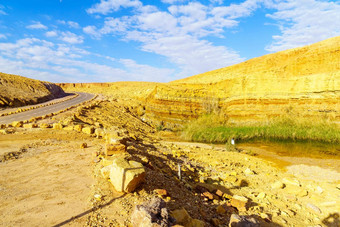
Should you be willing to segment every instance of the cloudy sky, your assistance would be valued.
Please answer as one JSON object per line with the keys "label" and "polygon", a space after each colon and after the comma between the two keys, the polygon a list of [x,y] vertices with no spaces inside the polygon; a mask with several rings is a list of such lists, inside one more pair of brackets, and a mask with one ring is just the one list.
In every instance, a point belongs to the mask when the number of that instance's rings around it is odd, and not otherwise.
{"label": "cloudy sky", "polygon": [[0,72],[9,73],[52,82],[103,82],[126,81],[149,81],[166,82],[224,67],[266,54],[309,44],[340,35],[340,0],[199,0],[195,1],[181,0],[52,0],[0,0]]}

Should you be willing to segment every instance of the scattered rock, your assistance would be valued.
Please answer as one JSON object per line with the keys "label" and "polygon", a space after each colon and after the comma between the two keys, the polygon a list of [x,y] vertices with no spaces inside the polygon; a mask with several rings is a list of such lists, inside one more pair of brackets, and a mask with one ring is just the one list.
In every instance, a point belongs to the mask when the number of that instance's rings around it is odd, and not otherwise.
{"label": "scattered rock", "polygon": [[260,217],[267,222],[270,222],[271,220],[270,216],[266,213],[262,213],[261,212]]}
{"label": "scattered rock", "polygon": [[82,128],[82,132],[86,134],[90,134],[89,135],[93,134],[95,130],[94,127],[90,126],[92,127],[86,127]]}
{"label": "scattered rock", "polygon": [[222,214],[226,213],[226,209],[221,205],[219,205],[218,207],[217,205],[216,211],[218,214]]}
{"label": "scattered rock", "polygon": [[81,132],[83,128],[83,125],[75,125],[73,129],[76,131]]}
{"label": "scattered rock", "polygon": [[156,192],[159,196],[164,197],[168,196],[168,193],[166,189],[155,189],[154,192],[155,190],[155,194]]}
{"label": "scattered rock", "polygon": [[283,189],[285,186],[285,184],[281,183],[283,182],[278,181],[274,183],[270,186],[274,189]]}
{"label": "scattered rock", "polygon": [[252,217],[242,216],[240,216],[236,214],[232,214],[230,218],[229,227],[258,227],[260,226],[256,219]]}
{"label": "scattered rock", "polygon": [[321,214],[322,212],[319,207],[318,207],[313,204],[309,203],[307,203],[306,207],[313,212],[317,214]]}
{"label": "scattered rock", "polygon": [[30,123],[28,124],[24,124],[23,127],[26,128],[37,128],[38,126],[38,125],[34,123]]}
{"label": "scattered rock", "polygon": [[214,198],[213,194],[207,191],[203,193],[202,192],[202,196],[210,200],[213,200]]}
{"label": "scattered rock", "polygon": [[300,187],[301,185],[299,181],[297,179],[283,178],[282,182],[287,185],[292,185]]}
{"label": "scattered rock", "polygon": [[113,162],[112,167],[110,173],[110,178],[111,182],[117,191],[122,192],[132,192],[138,187],[140,183],[144,181],[145,177],[145,172],[144,168],[142,164],[134,161],[128,161],[121,157],[114,159]]}
{"label": "scattered rock", "polygon": [[80,147],[83,148],[87,148],[87,146],[88,148],[87,143],[82,143]]}
{"label": "scattered rock", "polygon": [[39,123],[39,128],[51,128],[51,125],[46,123],[41,123],[40,125]]}
{"label": "scattered rock", "polygon": [[243,172],[247,175],[254,175],[255,173],[255,172],[248,168]]}
{"label": "scattered rock", "polygon": [[67,126],[62,129],[68,131],[73,131],[74,130],[74,126]]}
{"label": "scattered rock", "polygon": [[176,224],[179,224],[184,226],[185,227],[204,227],[205,225],[205,223],[203,221],[196,219],[191,218],[187,211],[183,208],[181,209],[176,210],[172,212],[171,211],[171,215],[176,219]]}
{"label": "scattered rock", "polygon": [[234,195],[231,200],[231,206],[235,207],[236,208],[240,211],[246,211],[247,209],[248,198],[244,197],[245,196]]}
{"label": "scattered rock", "polygon": [[63,129],[63,125],[60,123],[54,123],[53,125],[53,129],[55,129],[59,130]]}
{"label": "scattered rock", "polygon": [[143,203],[142,205],[137,205],[134,210],[131,217],[131,223],[133,227],[165,227],[172,226],[174,222],[174,219],[170,216],[166,207],[166,204],[162,199],[158,198],[153,198],[151,201]]}
{"label": "scattered rock", "polygon": [[98,138],[102,138],[106,135],[105,134],[104,130],[100,128],[96,128],[94,134],[95,132],[96,137]]}
{"label": "scattered rock", "polygon": [[117,143],[115,144],[106,144],[105,153],[106,156],[110,156],[112,155],[126,152],[126,146],[123,144]]}
{"label": "scattered rock", "polygon": [[266,197],[266,193],[262,192],[260,192],[257,196],[258,199],[264,199]]}
{"label": "scattered rock", "polygon": [[14,121],[14,123],[13,121],[11,125],[14,127],[22,127],[23,126],[23,122],[21,121]]}

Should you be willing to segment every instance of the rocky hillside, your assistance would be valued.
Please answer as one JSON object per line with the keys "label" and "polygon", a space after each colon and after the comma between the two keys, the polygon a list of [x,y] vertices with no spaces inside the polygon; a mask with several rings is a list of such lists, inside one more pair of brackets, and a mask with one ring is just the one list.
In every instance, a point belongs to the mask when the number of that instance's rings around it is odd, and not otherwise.
{"label": "rocky hillside", "polygon": [[340,108],[339,104],[340,92],[340,36],[311,45],[284,51],[255,58],[239,64],[205,73],[158,86],[154,90],[147,99],[148,107],[146,113],[164,122],[181,123],[182,119],[194,118],[203,113],[220,110],[224,113],[225,117],[233,121],[260,121],[284,114],[294,114],[302,116],[325,116],[336,121],[340,121]]}
{"label": "rocky hillside", "polygon": [[65,94],[63,90],[58,86],[52,83],[35,80],[15,75],[0,73],[0,108],[7,107],[17,107],[26,105],[35,104],[64,96]]}
{"label": "rocky hillside", "polygon": [[180,126],[189,119],[196,118],[202,114],[217,111],[224,114],[225,118],[235,122],[250,122],[267,120],[277,116],[291,114],[306,117],[314,116],[326,117],[334,121],[340,122],[340,107],[339,103],[340,93],[340,36],[338,36],[315,44],[258,57],[239,64],[168,83],[163,83],[124,82],[104,84],[61,84],[66,90],[84,91],[103,94],[118,98],[132,98],[138,101],[133,107],[136,113],[146,121],[154,125],[161,125],[170,128]]}

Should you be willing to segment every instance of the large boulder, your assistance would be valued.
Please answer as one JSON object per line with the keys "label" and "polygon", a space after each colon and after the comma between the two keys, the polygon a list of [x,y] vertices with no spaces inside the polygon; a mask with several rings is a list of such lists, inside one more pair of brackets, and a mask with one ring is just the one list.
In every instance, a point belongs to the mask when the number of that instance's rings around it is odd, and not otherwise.
{"label": "large boulder", "polygon": [[141,205],[137,205],[131,216],[131,223],[133,227],[169,227],[173,225],[174,219],[170,216],[166,207],[166,203],[162,199],[158,198],[154,198],[150,201],[146,202]]}
{"label": "large boulder", "polygon": [[114,158],[111,168],[110,174],[110,178],[111,182],[117,191],[122,192],[128,192],[128,193],[132,192],[138,187],[140,183],[144,181],[145,177],[145,171],[143,166],[141,163],[133,161],[127,161],[124,157],[120,157],[115,159]]}

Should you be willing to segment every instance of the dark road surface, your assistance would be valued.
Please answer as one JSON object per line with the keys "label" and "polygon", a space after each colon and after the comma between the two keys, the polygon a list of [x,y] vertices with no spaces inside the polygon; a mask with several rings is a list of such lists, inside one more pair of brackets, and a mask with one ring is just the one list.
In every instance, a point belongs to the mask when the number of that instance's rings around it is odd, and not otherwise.
{"label": "dark road surface", "polygon": [[49,106],[39,108],[32,110],[27,111],[6,116],[0,117],[0,124],[9,124],[13,122],[14,121],[21,121],[28,120],[34,117],[37,117],[60,111],[72,106],[76,105],[89,100],[93,98],[96,95],[91,94],[78,92],[79,96],[70,100],[56,104]]}

